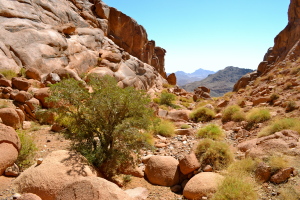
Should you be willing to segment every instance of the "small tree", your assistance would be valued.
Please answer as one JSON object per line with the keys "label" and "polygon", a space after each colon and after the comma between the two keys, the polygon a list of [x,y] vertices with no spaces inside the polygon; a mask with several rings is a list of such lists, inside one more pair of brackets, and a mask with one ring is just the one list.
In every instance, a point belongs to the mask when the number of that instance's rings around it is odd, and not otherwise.
{"label": "small tree", "polygon": [[73,141],[74,148],[84,155],[91,163],[97,167],[109,177],[116,173],[121,165],[130,164],[134,163],[133,153],[143,147],[148,146],[147,141],[149,136],[147,130],[151,122],[151,118],[153,112],[148,105],[151,101],[145,92],[129,87],[123,89],[117,86],[117,83],[114,78],[107,76],[100,78],[90,77],[88,85],[93,92],[90,92],[82,83],[72,79],[65,79],[59,83],[51,86],[51,97],[47,100],[56,104],[54,110],[57,114],[56,121],[67,128],[66,136]]}

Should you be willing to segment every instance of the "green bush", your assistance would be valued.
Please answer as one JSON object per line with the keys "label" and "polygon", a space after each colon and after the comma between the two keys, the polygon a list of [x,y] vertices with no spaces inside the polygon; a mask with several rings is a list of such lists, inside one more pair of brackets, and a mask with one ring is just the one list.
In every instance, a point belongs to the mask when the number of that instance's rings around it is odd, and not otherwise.
{"label": "green bush", "polygon": [[233,154],[230,149],[228,145],[226,143],[219,141],[215,141],[207,138],[205,139],[200,141],[197,146],[195,153],[199,161],[202,165],[203,166],[210,165],[215,169],[217,170],[222,169],[228,166],[233,160]]}
{"label": "green bush", "polygon": [[137,152],[142,148],[149,146],[147,142],[149,138],[147,133],[150,126],[153,115],[153,110],[149,107],[150,100],[149,96],[143,91],[134,89],[133,87],[127,87],[123,89],[117,86],[117,82],[113,77],[105,76],[101,78],[91,76],[88,83],[93,92],[91,94],[82,83],[73,79],[65,79],[58,83],[50,86],[51,95],[47,102],[51,102],[56,106],[52,109],[56,114],[56,121],[67,128],[65,136],[73,141],[73,147],[83,155],[95,166],[99,168],[106,176],[110,177],[120,172],[118,169],[128,164],[134,164],[133,152]]}
{"label": "green bush", "polygon": [[254,174],[255,169],[256,169],[258,164],[258,160],[253,160],[252,158],[248,157],[247,158],[240,160],[236,161],[229,166],[228,169],[228,173],[231,174],[235,174],[241,176],[250,176],[253,172]]}
{"label": "green bush", "polygon": [[163,135],[161,136],[169,137],[173,136],[175,132],[175,127],[173,123],[167,120],[159,120],[159,122],[154,127],[154,134]]}
{"label": "green bush", "polygon": [[271,118],[271,115],[269,110],[264,108],[252,108],[254,109],[250,110],[246,117],[246,121],[248,122],[248,125],[247,125],[249,128],[253,126],[255,124],[267,121]]}
{"label": "green bush", "polygon": [[261,137],[273,134],[276,132],[283,131],[281,130],[288,129],[293,130],[298,132],[300,135],[300,120],[295,118],[285,118],[281,119],[278,119],[273,122],[268,126],[264,128],[258,133],[258,137]]}
{"label": "green bush", "polygon": [[195,122],[206,122],[210,121],[215,118],[215,112],[212,110],[208,108],[204,107],[200,107],[198,108],[191,113],[189,117],[191,117],[189,118]]}
{"label": "green bush", "polygon": [[234,121],[238,122],[239,121],[243,121],[245,119],[245,115],[244,114],[241,110],[241,108],[237,105],[234,105],[226,107],[222,113],[222,122]]}
{"label": "green bush", "polygon": [[295,101],[288,101],[286,104],[286,111],[289,112],[290,112],[297,109],[298,107]]}
{"label": "green bush", "polygon": [[212,199],[213,200],[252,200],[257,199],[257,192],[255,191],[255,187],[253,183],[246,178],[234,175],[227,175],[221,184],[218,188]]}
{"label": "green bush", "polygon": [[182,124],[180,128],[183,129],[187,129],[191,128],[191,126],[187,124]]}
{"label": "green bush", "polygon": [[4,75],[6,79],[10,79],[9,80],[13,78],[13,77],[17,77],[17,73],[15,71],[6,69],[1,69],[0,72],[0,74]]}
{"label": "green bush", "polygon": [[219,140],[224,139],[225,135],[222,130],[218,125],[214,124],[210,124],[200,129],[197,133],[197,137],[202,138],[208,138],[214,140]]}
{"label": "green bush", "polygon": [[173,101],[177,98],[176,97],[174,94],[166,92],[167,91],[163,91],[161,94],[160,99],[160,104],[165,105],[171,106],[173,105]]}
{"label": "green bush", "polygon": [[289,162],[287,158],[288,157],[285,157],[281,155],[275,155],[268,157],[266,160],[267,164],[271,167],[271,171],[272,173],[276,173],[279,170],[284,168],[291,167],[289,166]]}
{"label": "green bush", "polygon": [[20,139],[21,145],[22,147],[19,153],[16,163],[20,168],[22,170],[23,170],[31,166],[34,162],[34,157],[36,153],[37,149],[38,150],[34,141],[34,140],[33,136],[30,135],[24,131],[20,130],[18,130],[18,135]]}

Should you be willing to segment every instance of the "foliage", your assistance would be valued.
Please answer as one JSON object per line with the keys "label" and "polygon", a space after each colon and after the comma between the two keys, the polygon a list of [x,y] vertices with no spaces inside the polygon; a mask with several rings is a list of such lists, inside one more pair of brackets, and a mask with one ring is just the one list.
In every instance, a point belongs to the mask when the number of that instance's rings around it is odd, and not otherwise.
{"label": "foliage", "polygon": [[165,105],[171,106],[173,105],[173,101],[177,98],[176,97],[174,94],[166,92],[167,91],[163,91],[161,94],[160,99],[160,104]]}
{"label": "foliage", "polygon": [[271,171],[272,173],[276,173],[279,170],[285,168],[290,167],[289,164],[289,162],[287,158],[281,155],[275,155],[268,157],[266,161],[267,161],[268,165],[271,167]]}
{"label": "foliage", "polygon": [[215,116],[215,112],[212,110],[208,108],[204,107],[200,107],[198,108],[191,113],[189,117],[191,117],[189,118],[195,122],[207,122],[213,120]]}
{"label": "foliage", "polygon": [[219,186],[217,191],[213,197],[212,200],[252,200],[257,199],[257,194],[255,190],[254,184],[252,183],[246,178],[235,175],[228,175],[228,177],[227,175],[220,186]]}
{"label": "foliage", "polygon": [[17,73],[15,71],[6,69],[1,69],[0,72],[0,74],[4,75],[6,79],[10,79],[9,80],[13,78],[13,77],[17,77]]}
{"label": "foliage", "polygon": [[51,95],[47,102],[53,102],[55,106],[52,110],[57,113],[56,121],[61,125],[67,128],[66,137],[73,141],[73,147],[81,153],[94,165],[100,169],[109,177],[119,172],[120,167],[129,164],[133,164],[134,161],[132,153],[137,151],[141,148],[149,146],[147,142],[149,136],[147,131],[150,125],[153,114],[153,110],[148,106],[150,102],[148,95],[143,91],[128,87],[124,89],[118,87],[115,79],[108,76],[101,77],[89,77],[89,85],[93,92],[90,92],[82,83],[72,79],[66,79],[50,87]]}
{"label": "foliage", "polygon": [[0,108],[6,108],[10,106],[10,104],[7,100],[1,99],[0,100]]}
{"label": "foliage", "polygon": [[258,137],[261,137],[273,134],[276,132],[283,131],[281,130],[288,129],[293,130],[298,132],[300,135],[300,120],[295,118],[285,118],[281,119],[278,119],[274,121],[268,126],[264,128],[258,133]]}
{"label": "foliage", "polygon": [[238,122],[239,121],[243,121],[245,118],[244,114],[241,110],[241,108],[237,105],[231,105],[233,106],[229,106],[225,108],[222,114],[222,122],[234,121]]}
{"label": "foliage", "polygon": [[195,153],[199,161],[203,166],[210,165],[215,169],[219,170],[224,168],[228,166],[233,160],[233,154],[230,149],[228,145],[228,144],[225,143],[220,141],[215,141],[207,138],[205,139],[200,141],[197,146]]}
{"label": "foliage", "polygon": [[33,159],[35,155],[37,150],[38,150],[34,141],[34,140],[33,136],[29,135],[29,134],[22,130],[17,130],[20,140],[22,147],[19,153],[16,163],[20,168],[22,170],[23,170],[29,167],[33,164],[34,160]]}
{"label": "foliage", "polygon": [[191,128],[191,126],[187,124],[182,124],[180,128],[183,129],[187,129]]}
{"label": "foliage", "polygon": [[268,120],[271,118],[271,115],[269,110],[264,108],[254,108],[250,110],[246,117],[246,120],[248,123],[247,127],[249,128],[253,126],[255,124],[267,121]]}
{"label": "foliage", "polygon": [[295,101],[288,101],[286,104],[286,111],[289,112],[290,112],[297,109],[297,105]]}
{"label": "foliage", "polygon": [[164,120],[158,119],[158,121],[154,126],[154,134],[162,135],[163,136],[168,137],[173,136],[175,131],[175,127],[173,123],[167,120]]}
{"label": "foliage", "polygon": [[197,133],[197,137],[202,138],[208,138],[214,140],[219,140],[224,139],[224,135],[225,136],[222,130],[218,125],[214,124],[210,124],[200,129]]}
{"label": "foliage", "polygon": [[251,157],[247,157],[247,158],[240,160],[237,161],[231,164],[228,168],[229,175],[230,174],[235,174],[241,176],[248,176],[252,174],[255,170],[257,168],[258,162],[257,160],[253,160]]}
{"label": "foliage", "polygon": [[289,183],[287,185],[286,183],[284,187],[279,189],[279,194],[280,192],[279,199],[282,200],[299,200],[300,194],[299,190],[297,189],[296,188],[293,184]]}

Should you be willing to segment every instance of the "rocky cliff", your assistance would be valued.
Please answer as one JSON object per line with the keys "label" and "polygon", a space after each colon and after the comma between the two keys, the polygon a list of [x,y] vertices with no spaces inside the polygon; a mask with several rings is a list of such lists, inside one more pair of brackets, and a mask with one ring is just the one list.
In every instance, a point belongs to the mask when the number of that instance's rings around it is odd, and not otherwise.
{"label": "rocky cliff", "polygon": [[149,90],[151,88],[159,88],[165,80],[166,76],[164,68],[164,56],[166,51],[160,47],[156,47],[154,41],[148,41],[145,29],[134,20],[116,9],[108,6],[100,0],[59,0],[55,1],[37,0],[0,0],[0,69],[9,69],[17,72],[22,68],[27,68],[34,67],[40,71],[43,77],[57,69],[64,68],[71,70],[75,72],[82,77],[86,74],[95,73],[100,75],[108,74],[117,78],[120,86],[126,86],[130,85]]}
{"label": "rocky cliff", "polygon": [[262,76],[266,74],[272,70],[276,68],[281,68],[287,66],[291,62],[296,62],[300,54],[300,0],[291,0],[288,12],[288,23],[286,27],[275,37],[274,42],[274,46],[268,49],[267,53],[265,54],[264,59],[259,65],[255,73],[248,74],[243,77],[238,81],[234,87],[234,91],[238,91],[239,89],[244,87],[255,80],[257,77]]}

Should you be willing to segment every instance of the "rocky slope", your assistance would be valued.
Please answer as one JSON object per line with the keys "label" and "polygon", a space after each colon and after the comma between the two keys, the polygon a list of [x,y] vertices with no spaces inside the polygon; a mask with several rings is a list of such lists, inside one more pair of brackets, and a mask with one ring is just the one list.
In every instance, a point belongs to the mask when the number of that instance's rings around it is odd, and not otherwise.
{"label": "rocky slope", "polygon": [[116,9],[108,6],[100,0],[95,0],[91,1],[85,0],[34,1],[26,0],[11,1],[9,0],[0,0],[0,69],[9,69],[17,72],[22,68],[28,68],[32,67],[40,71],[42,75],[42,80],[48,74],[57,69],[65,68],[73,71],[81,77],[90,73],[95,73],[99,75],[108,74],[117,78],[120,86],[126,86],[130,85],[148,90],[151,88],[159,88],[167,77],[164,68],[164,56],[166,52],[163,48],[156,47],[154,41],[148,41],[145,29],[134,20]]}
{"label": "rocky slope", "polygon": [[214,71],[206,70],[199,68],[201,69],[199,69],[192,73],[186,73],[183,71],[179,71],[175,72],[175,73],[177,80],[177,84],[178,86],[182,86],[195,81],[199,81],[205,78],[210,74],[214,74],[215,73]]}
{"label": "rocky slope", "polygon": [[230,66],[222,70],[220,70],[214,74],[210,75],[206,78],[200,81],[196,81],[182,86],[185,90],[189,91],[193,91],[196,88],[200,86],[204,86],[210,89],[211,89],[211,96],[216,97],[221,96],[228,92],[232,91],[232,89],[235,83],[244,75],[248,73],[253,71],[253,70],[235,67]]}

